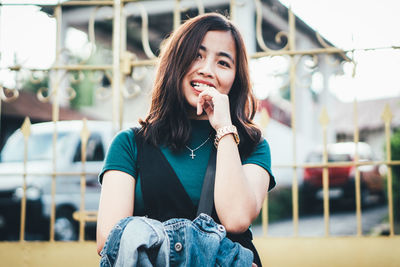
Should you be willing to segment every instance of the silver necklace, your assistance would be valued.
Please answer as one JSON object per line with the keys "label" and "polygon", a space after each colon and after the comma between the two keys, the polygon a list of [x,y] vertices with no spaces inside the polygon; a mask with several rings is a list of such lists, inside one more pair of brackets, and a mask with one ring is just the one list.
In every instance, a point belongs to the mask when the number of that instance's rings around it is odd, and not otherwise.
{"label": "silver necklace", "polygon": [[193,160],[196,155],[193,153],[207,143],[210,138],[211,135],[209,135],[207,139],[201,144],[196,148],[194,149],[192,149],[186,145],[186,148],[191,151],[191,154],[189,155],[192,159]]}

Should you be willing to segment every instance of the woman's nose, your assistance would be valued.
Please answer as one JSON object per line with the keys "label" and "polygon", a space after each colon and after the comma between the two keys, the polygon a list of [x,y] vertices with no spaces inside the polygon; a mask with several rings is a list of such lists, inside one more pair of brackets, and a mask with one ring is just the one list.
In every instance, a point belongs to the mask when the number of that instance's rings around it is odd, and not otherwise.
{"label": "woman's nose", "polygon": [[211,77],[215,76],[214,75],[214,72],[212,64],[213,63],[209,60],[204,60],[200,66],[199,65],[198,73],[204,76]]}

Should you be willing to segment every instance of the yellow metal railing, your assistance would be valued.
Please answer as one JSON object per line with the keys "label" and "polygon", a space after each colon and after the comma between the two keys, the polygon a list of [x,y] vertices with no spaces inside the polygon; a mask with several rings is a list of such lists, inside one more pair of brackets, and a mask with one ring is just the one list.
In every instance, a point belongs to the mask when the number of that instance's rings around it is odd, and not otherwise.
{"label": "yellow metal railing", "polygon": [[[45,175],[52,175],[52,203],[50,223],[50,243],[55,247],[64,249],[70,245],[56,244],[54,235],[56,182],[57,176],[63,175],[67,176],[80,175],[81,199],[80,210],[74,214],[74,219],[79,221],[79,242],[84,244],[85,228],[85,222],[96,222],[97,211],[85,211],[86,175],[90,174],[85,170],[86,152],[86,146],[90,133],[84,121],[81,137],[82,170],[78,172],[65,173],[57,172],[57,123],[59,119],[59,92],[61,83],[69,74],[71,83],[82,81],[83,70],[106,75],[112,85],[112,119],[115,130],[121,129],[124,120],[123,115],[124,99],[135,96],[127,92],[124,86],[126,77],[132,73],[133,68],[144,66],[153,66],[157,63],[157,59],[151,50],[149,42],[149,32],[148,15],[144,6],[138,0],[87,1],[60,1],[54,5],[40,5],[44,7],[54,8],[54,17],[57,23],[56,54],[55,62],[49,69],[27,68],[17,64],[7,68],[11,71],[18,72],[24,70],[30,71],[32,80],[41,82],[34,73],[52,71],[53,78],[51,84],[51,88],[41,88],[37,95],[38,99],[43,102],[52,101],[52,119],[54,124],[53,141],[53,170]],[[298,164],[297,159],[296,97],[297,79],[297,66],[302,56],[311,56],[318,65],[318,55],[333,55],[338,58],[352,63],[355,71],[356,63],[349,55],[357,49],[345,50],[330,46],[316,32],[316,37],[321,47],[307,50],[296,50],[296,20],[292,11],[288,8],[288,32],[278,32],[275,38],[276,43],[282,43],[283,38],[287,38],[287,44],[279,50],[274,50],[267,47],[262,36],[262,0],[254,0],[256,19],[256,35],[257,42],[262,51],[253,53],[250,58],[285,56],[290,57],[290,66],[289,71],[290,79],[292,147],[292,163],[287,165],[274,165],[273,169],[284,168],[292,168],[292,210],[294,237],[290,242],[298,244],[299,206],[299,190],[297,170],[301,168],[323,168],[323,202],[325,233],[325,238],[330,236],[329,213],[329,175],[328,168],[345,166],[384,165],[388,167],[387,179],[388,205],[388,213],[390,229],[390,237],[394,238],[395,244],[399,245],[399,240],[395,238],[393,212],[393,196],[392,187],[393,181],[392,166],[400,165],[400,160],[391,160],[390,140],[392,112],[387,105],[382,116],[385,127],[386,159],[381,161],[359,161],[357,151],[354,162],[328,162],[327,153],[327,127],[329,123],[328,111],[324,108],[320,116],[320,123],[322,128],[323,152],[323,161],[318,164]],[[99,7],[108,6],[113,8],[112,47],[112,64],[88,65],[86,59],[77,64],[66,64],[62,59],[62,55],[65,51],[61,44],[63,7],[96,7],[91,14],[88,24],[89,41],[92,45],[90,56],[95,52],[95,18]],[[127,51],[126,38],[126,15],[123,10],[127,4],[134,5],[140,10],[142,26],[142,46],[147,59],[140,59],[133,53]],[[21,128],[25,139],[24,156],[24,170],[17,174],[23,176],[23,197],[21,201],[20,244],[7,245],[15,249],[22,244],[27,251],[31,247],[31,255],[43,248],[35,244],[25,244],[25,231],[27,159],[28,142],[30,133],[30,122],[28,117]],[[362,237],[361,212],[360,171],[355,167],[357,237]],[[0,85],[0,114],[1,112],[1,103],[15,101],[19,96],[18,88],[4,88]],[[273,257],[265,251],[274,249],[267,242],[282,244],[290,240],[282,241],[272,238],[257,240],[256,244],[264,254]],[[268,237],[268,195],[263,205],[262,214],[263,237]],[[173,28],[177,28],[181,22],[182,4],[181,0],[176,0],[173,15]],[[359,143],[359,133],[357,107],[357,101],[354,101],[354,142]],[[230,8],[229,12],[232,19],[236,18],[236,5],[241,4],[234,0],[228,2]],[[268,114],[264,109],[261,113],[261,126],[264,130],[270,120]],[[314,244],[318,241],[325,245],[330,243],[338,247],[343,246],[330,237],[328,241],[314,240]],[[358,49],[365,51],[384,49],[399,49],[399,46]],[[200,0],[195,1],[199,13],[204,13],[204,3]],[[69,88],[69,99],[76,96],[74,89]],[[27,4],[9,3],[1,5],[17,6]],[[32,176],[45,174],[28,172]],[[385,240],[379,239],[375,244],[381,244]],[[94,245],[85,246],[86,252]],[[310,241],[302,240],[304,244]],[[71,247],[77,244],[71,242]]]}

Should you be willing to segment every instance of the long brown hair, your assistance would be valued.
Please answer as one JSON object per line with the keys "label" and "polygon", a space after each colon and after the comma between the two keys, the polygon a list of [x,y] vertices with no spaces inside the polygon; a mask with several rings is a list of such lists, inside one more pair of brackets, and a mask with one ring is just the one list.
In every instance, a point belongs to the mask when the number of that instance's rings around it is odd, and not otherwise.
{"label": "long brown hair", "polygon": [[251,90],[247,54],[243,40],[237,28],[225,17],[216,13],[209,13],[204,15],[200,15],[186,21],[164,42],[162,46],[154,84],[150,111],[146,119],[139,121],[143,128],[143,133],[146,141],[154,145],[166,145],[175,151],[182,149],[189,140],[191,131],[191,125],[187,114],[188,106],[181,87],[181,82],[196,57],[203,39],[208,31],[230,31],[235,42],[237,65],[235,79],[229,94],[230,108],[232,123],[237,127],[241,141],[239,145],[239,150],[242,157],[247,157],[253,150],[260,140],[261,132],[252,121],[256,111],[256,100]]}

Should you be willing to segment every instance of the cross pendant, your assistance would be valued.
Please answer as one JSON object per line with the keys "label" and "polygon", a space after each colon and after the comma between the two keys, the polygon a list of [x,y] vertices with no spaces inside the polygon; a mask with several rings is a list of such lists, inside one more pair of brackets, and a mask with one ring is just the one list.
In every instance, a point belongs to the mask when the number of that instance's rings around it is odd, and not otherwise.
{"label": "cross pendant", "polygon": [[190,156],[193,160],[194,158],[196,155],[195,155],[193,150],[192,149]]}

